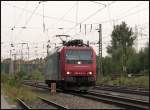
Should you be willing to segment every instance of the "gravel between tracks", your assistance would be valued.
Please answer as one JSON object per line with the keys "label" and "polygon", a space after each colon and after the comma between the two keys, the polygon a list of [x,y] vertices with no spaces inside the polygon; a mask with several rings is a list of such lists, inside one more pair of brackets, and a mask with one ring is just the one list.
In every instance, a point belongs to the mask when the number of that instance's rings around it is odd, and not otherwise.
{"label": "gravel between tracks", "polygon": [[76,96],[62,93],[58,93],[58,94],[48,97],[44,97],[47,98],[49,100],[51,100],[55,102],[60,104],[65,105],[65,107],[73,109],[120,109],[120,107],[117,107],[117,106],[104,103],[95,101],[88,99],[83,98]]}
{"label": "gravel between tracks", "polygon": [[[55,102],[56,103],[63,105],[65,107],[72,109],[121,109],[121,107],[118,107],[114,105],[112,105],[105,103],[96,101],[89,99],[83,98],[81,97],[68,94],[60,93],[56,93],[55,95],[51,95],[49,90],[42,89],[38,89],[33,87],[28,87],[33,91],[38,95],[42,97]],[[37,100],[33,103],[28,105],[32,108],[35,109],[57,109],[52,106],[47,104],[40,100]],[[110,93],[116,95],[118,94],[115,92]],[[142,99],[145,99],[145,96],[140,96],[144,98]],[[136,97],[137,96],[133,94],[132,96]],[[150,98],[146,97],[146,101],[147,100]],[[129,97],[128,93],[127,96]],[[140,97],[139,99],[141,99]]]}
{"label": "gravel between tracks", "polygon": [[[104,103],[95,101],[88,99],[77,96],[61,93],[56,93],[55,95],[51,95],[50,92],[50,91],[42,89],[39,89],[31,87],[32,89],[32,91],[36,92],[38,95],[42,97],[55,102],[56,103],[63,105],[65,107],[66,107],[70,109],[120,109],[120,107],[117,107],[117,106]],[[40,102],[36,101],[38,102],[33,103],[32,106],[35,107],[41,106],[39,107],[43,109],[49,108],[50,109],[47,105],[48,104],[44,105],[45,104],[40,105]]]}
{"label": "gravel between tracks", "polygon": [[29,106],[33,109],[56,109],[56,108],[50,105],[47,105],[49,104],[42,102],[44,101],[38,100],[36,102],[32,103],[33,104]]}

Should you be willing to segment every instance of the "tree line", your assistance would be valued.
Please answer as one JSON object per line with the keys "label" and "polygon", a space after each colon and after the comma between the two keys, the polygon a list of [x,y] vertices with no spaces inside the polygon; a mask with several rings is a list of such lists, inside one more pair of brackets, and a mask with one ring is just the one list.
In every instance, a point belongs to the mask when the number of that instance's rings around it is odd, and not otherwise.
{"label": "tree line", "polygon": [[[134,44],[134,42],[137,37],[135,33],[133,32],[132,28],[131,28],[124,22],[123,22],[119,25],[115,25],[113,30],[111,34],[111,45],[108,45],[107,47],[107,51],[108,55],[105,57],[104,57],[101,59],[102,63],[102,70],[104,75],[115,74],[125,75],[130,74],[139,74],[148,73],[149,67],[149,45],[148,45],[143,49],[141,49],[138,53],[133,46]],[[98,60],[98,55],[97,57],[97,62]],[[99,64],[96,65],[99,66]]]}

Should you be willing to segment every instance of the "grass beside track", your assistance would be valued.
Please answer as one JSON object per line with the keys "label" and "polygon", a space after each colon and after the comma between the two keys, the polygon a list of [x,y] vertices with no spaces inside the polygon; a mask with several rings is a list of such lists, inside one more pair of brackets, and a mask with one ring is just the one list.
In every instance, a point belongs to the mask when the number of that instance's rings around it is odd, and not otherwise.
{"label": "grass beside track", "polygon": [[[46,91],[42,89],[37,90],[37,88],[32,87],[23,85],[21,84],[21,80],[16,79],[14,76],[8,75],[2,75],[1,73],[1,87],[3,92],[7,97],[7,99],[6,99],[9,103],[14,105],[18,105],[17,102],[18,102],[17,99],[18,98],[25,102],[25,103],[31,107],[36,107],[38,103],[41,103],[41,100],[36,96],[39,96],[47,98],[51,100],[55,101],[59,99],[59,97],[56,97],[57,95],[56,96],[57,92],[55,95],[51,95],[50,91]],[[63,102],[62,103],[63,105]]]}
{"label": "grass beside track", "polygon": [[33,101],[37,100],[37,98],[34,92],[31,92],[33,91],[29,88],[25,87],[21,85],[20,80],[16,79],[14,76],[6,75],[1,75],[1,88],[3,92],[7,97],[7,99],[6,99],[9,103],[16,104],[17,102],[16,97],[20,98],[21,99],[30,103],[34,102]]}
{"label": "grass beside track", "polygon": [[109,76],[103,76],[102,78],[98,78],[96,82],[97,85],[101,85],[102,84],[107,85],[111,85],[126,86],[137,87],[141,87],[147,89],[149,89],[149,77],[147,74],[146,76],[132,77],[131,78],[125,77],[120,77],[116,79],[113,79]]}

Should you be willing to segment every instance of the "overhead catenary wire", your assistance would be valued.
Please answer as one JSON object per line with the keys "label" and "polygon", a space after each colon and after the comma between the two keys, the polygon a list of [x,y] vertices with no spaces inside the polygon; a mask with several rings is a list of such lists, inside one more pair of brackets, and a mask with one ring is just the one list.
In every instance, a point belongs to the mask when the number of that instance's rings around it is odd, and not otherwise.
{"label": "overhead catenary wire", "polygon": [[[20,7],[7,3],[4,2],[4,4],[11,6],[11,7],[19,9],[24,10],[29,13],[32,13],[32,11],[27,9],[25,9],[21,7]],[[61,19],[56,17],[50,16],[45,15],[45,18],[49,19],[53,20],[51,19],[56,20],[57,20]],[[62,19],[62,21],[70,23],[75,23],[75,21],[64,19]],[[43,17],[43,14],[36,12],[35,15],[38,16]]]}
{"label": "overhead catenary wire", "polygon": [[146,8],[141,9],[132,13],[127,14],[127,15],[120,17],[114,20],[116,21],[120,20],[126,17],[132,16],[138,13],[139,13],[144,10],[150,7],[146,7]]}
{"label": "overhead catenary wire", "polygon": [[[10,4],[4,2],[4,3],[12,6],[16,8],[16,7],[20,9],[23,9],[20,7],[14,6]],[[29,12],[29,10],[25,9],[25,11]],[[97,23],[91,23],[94,24],[99,24]],[[53,17],[51,17],[55,19],[57,18]],[[135,6],[134,8],[136,8]],[[37,14],[36,12],[35,14]],[[108,20],[107,22],[109,22]],[[138,5],[137,4],[137,6],[138,6]],[[130,10],[131,10],[131,9],[130,8]],[[30,12],[31,14],[31,11]],[[42,17],[42,14],[41,15]]]}
{"label": "overhead catenary wire", "polygon": [[[20,13],[20,15],[18,17],[17,21],[15,22],[13,27],[11,28],[16,28],[16,27],[21,20],[22,17],[25,11],[26,10],[22,10]],[[28,3],[27,1],[26,4],[24,7],[25,9],[27,7]]]}
{"label": "overhead catenary wire", "polygon": [[[59,18],[58,21],[51,25],[53,26],[53,25],[57,26],[61,21],[64,21],[62,20],[66,17],[64,16],[68,16],[66,15],[78,4],[75,3],[72,7],[67,10],[62,17]],[[74,23],[75,23],[75,22],[74,21]]]}
{"label": "overhead catenary wire", "polygon": [[[101,23],[109,22],[111,21],[105,21]],[[95,23],[98,24],[100,23]],[[95,24],[94,22],[93,24]]]}
{"label": "overhead catenary wire", "polygon": [[25,23],[25,26],[29,23],[33,16],[38,7],[39,7],[40,3],[41,2],[39,2],[33,11],[30,16]]}
{"label": "overhead catenary wire", "polygon": [[44,16],[45,18],[44,13],[44,3],[42,4],[43,6],[43,32],[45,32],[45,27]]}
{"label": "overhead catenary wire", "polygon": [[[111,13],[109,7],[110,6],[107,7],[108,13],[108,17],[110,21],[110,25],[113,26],[112,22],[111,21]],[[109,4],[108,1],[107,4]]]}
{"label": "overhead catenary wire", "polygon": [[[79,5],[79,1],[77,1],[76,4],[76,24],[75,25],[79,24],[78,23],[78,11]],[[77,32],[77,26],[76,28],[76,34]]]}
{"label": "overhead catenary wire", "polygon": [[124,18],[135,15],[135,14],[140,13],[140,12],[145,10],[146,9],[150,7],[146,7],[146,8],[141,9],[132,13],[130,13],[126,15],[122,16],[112,20],[108,20],[102,21],[96,23],[92,23],[92,24],[96,24],[103,23],[101,24],[106,23],[107,23],[111,21],[118,21]]}
{"label": "overhead catenary wire", "polygon": [[[24,27],[26,27],[32,18],[35,12],[38,8],[41,2],[38,2],[37,6],[35,8],[29,17],[26,21],[24,25]],[[17,34],[20,35],[23,30],[19,30],[21,31]]]}
{"label": "overhead catenary wire", "polygon": [[[96,24],[103,23],[101,24],[106,23],[116,21],[119,19],[118,18],[121,18],[119,20],[121,20],[123,18],[119,17],[119,16],[121,16],[120,14],[118,17],[116,17],[116,19],[107,20],[98,22],[99,23],[93,23],[91,24]],[[122,15],[126,15],[125,14],[127,13],[128,15],[131,10],[132,12],[134,8],[135,9],[140,6],[144,4],[139,3],[139,4],[136,5],[136,6],[129,9],[124,12],[122,12]],[[136,11],[138,14],[138,11],[143,11],[143,9]],[[133,14],[137,14],[135,13],[133,12]],[[128,17],[127,15],[126,17]],[[109,6],[108,5],[108,7],[109,7]],[[145,8],[144,7],[144,9],[145,9]],[[131,15],[132,17],[132,14]],[[123,16],[123,17],[124,17],[124,16]]]}
{"label": "overhead catenary wire", "polygon": [[116,2],[113,2],[115,1],[112,2],[105,7],[101,8],[102,9],[99,9],[87,17],[79,23],[77,24],[69,30],[62,34],[65,34],[69,32],[73,29],[75,28],[80,24],[81,24],[89,19],[94,16],[98,13],[104,9],[108,6]]}
{"label": "overhead catenary wire", "polygon": [[91,1],[89,1],[97,4],[104,5],[106,8],[106,4],[101,3],[99,2]]}

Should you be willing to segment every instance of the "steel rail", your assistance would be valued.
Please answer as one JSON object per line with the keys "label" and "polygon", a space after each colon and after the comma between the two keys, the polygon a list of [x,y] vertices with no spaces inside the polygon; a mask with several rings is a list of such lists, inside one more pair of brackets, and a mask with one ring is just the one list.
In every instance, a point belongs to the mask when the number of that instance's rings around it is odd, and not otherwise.
{"label": "steel rail", "polygon": [[143,109],[144,107],[144,109],[148,109],[149,105],[149,103],[150,102],[146,101],[135,99],[124,97],[111,95],[109,94],[100,93],[92,92],[88,92],[88,94],[95,96],[107,98],[118,101],[123,102],[127,104],[129,106],[135,107]]}
{"label": "steel rail", "polygon": [[114,86],[95,86],[94,89],[98,90],[102,90],[111,91],[123,93],[134,94],[148,96],[149,95],[149,91],[143,90],[138,90],[138,88],[136,89],[126,88]]}
{"label": "steel rail", "polygon": [[100,84],[102,85],[96,85],[96,87],[112,87],[125,89],[138,90],[148,91],[149,89],[144,88],[140,87],[127,86],[123,86],[122,84],[122,86],[114,85],[106,85]]}
{"label": "steel rail", "polygon": [[[46,85],[35,84],[34,82],[22,82],[24,86],[25,85],[35,87],[44,89],[51,90],[51,88]],[[58,89],[55,90],[58,92],[62,92],[62,90]]]}
{"label": "steel rail", "polygon": [[33,83],[29,82],[23,82],[23,85],[28,85],[29,86],[36,87],[44,89],[49,89],[51,88],[45,85],[37,85]]}
{"label": "steel rail", "polygon": [[32,109],[32,108],[28,106],[25,102],[18,98],[17,99],[18,103],[21,107],[23,109]]}
{"label": "steel rail", "polygon": [[[136,101],[134,104],[133,100],[131,99],[118,98],[119,97],[113,98],[116,96],[112,96],[105,94],[101,94],[89,92],[86,93],[88,94],[81,94],[74,92],[69,92],[69,94],[75,95],[81,97],[87,98],[88,99],[92,99],[92,100],[106,103],[111,104],[117,105],[117,106],[129,109],[133,108],[136,109],[141,109],[139,110],[143,109],[145,110],[149,109],[149,102],[143,102],[141,101],[139,102],[135,100],[134,101]],[[129,101],[131,100],[132,100],[133,101]]]}
{"label": "steel rail", "polygon": [[57,108],[58,109],[67,109],[69,108],[65,107],[64,106],[51,101],[46,99],[39,96],[38,95],[39,100],[40,98],[41,100],[49,105],[51,105]]}

